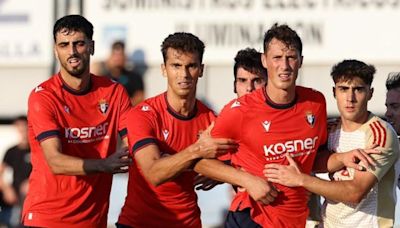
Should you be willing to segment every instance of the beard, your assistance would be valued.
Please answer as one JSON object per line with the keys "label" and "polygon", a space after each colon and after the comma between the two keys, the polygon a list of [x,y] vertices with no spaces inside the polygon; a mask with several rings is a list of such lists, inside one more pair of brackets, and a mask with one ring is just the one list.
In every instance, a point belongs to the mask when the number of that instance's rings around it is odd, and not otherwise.
{"label": "beard", "polygon": [[89,61],[85,59],[81,59],[81,61],[82,61],[80,65],[76,67],[71,67],[66,63],[65,62],[61,63],[61,65],[71,76],[78,77],[80,78],[87,70],[89,66]]}

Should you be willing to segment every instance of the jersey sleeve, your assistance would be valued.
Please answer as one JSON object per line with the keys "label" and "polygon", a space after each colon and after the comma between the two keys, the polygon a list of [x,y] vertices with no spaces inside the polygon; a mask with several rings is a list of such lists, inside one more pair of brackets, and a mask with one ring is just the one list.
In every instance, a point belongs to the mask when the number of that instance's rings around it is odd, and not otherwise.
{"label": "jersey sleeve", "polygon": [[397,136],[393,129],[385,122],[381,121],[375,121],[370,124],[370,137],[368,137],[367,146],[374,145],[372,144],[377,144],[378,146],[377,150],[381,151],[381,154],[369,154],[377,163],[376,167],[368,168],[368,171],[372,173],[377,177],[378,181],[382,179],[383,177],[389,170],[397,161],[399,156],[399,143],[397,139]]}
{"label": "jersey sleeve", "polygon": [[119,88],[121,96],[119,111],[119,120],[118,131],[121,138],[125,138],[127,135],[127,121],[129,112],[131,108],[131,105],[130,100],[124,88],[121,85],[117,85],[121,88]]}
{"label": "jersey sleeve", "polygon": [[57,121],[56,113],[54,105],[50,98],[46,96],[45,91],[42,90],[37,92],[35,91],[32,92],[28,100],[28,121],[33,130],[36,139],[40,142],[52,137],[59,137],[59,131],[60,127]]}
{"label": "jersey sleeve", "polygon": [[[215,121],[215,124],[211,132],[211,136],[214,138],[229,138],[237,141],[238,142],[240,138],[242,118],[243,118],[242,112],[240,108],[238,101],[234,100],[225,106]],[[231,154],[234,152],[230,152],[217,158],[222,161],[226,161],[230,160]]]}
{"label": "jersey sleeve", "polygon": [[145,103],[141,103],[135,107],[130,109],[129,113],[129,117],[127,121],[127,128],[129,133],[128,135],[129,147],[132,153],[136,152],[147,145],[152,144],[157,144],[155,127],[156,119],[156,115],[155,111],[150,106]]}

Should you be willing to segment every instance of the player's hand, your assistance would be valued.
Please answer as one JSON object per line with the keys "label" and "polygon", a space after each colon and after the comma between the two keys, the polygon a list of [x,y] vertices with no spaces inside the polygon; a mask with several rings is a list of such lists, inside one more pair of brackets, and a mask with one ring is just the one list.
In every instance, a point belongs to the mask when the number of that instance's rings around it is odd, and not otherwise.
{"label": "player's hand", "polygon": [[238,145],[235,141],[231,139],[221,138],[213,138],[209,136],[204,135],[198,139],[195,144],[192,145],[193,151],[194,153],[198,153],[198,155],[202,158],[215,158],[219,156],[229,152],[236,151],[238,147]]}
{"label": "player's hand", "polygon": [[379,146],[375,144],[365,149],[356,149],[343,153],[335,153],[336,157],[336,159],[340,161],[344,166],[349,168],[353,168],[356,170],[362,171],[366,171],[368,167],[376,166],[376,164],[374,160],[371,156],[371,154],[379,154],[383,153],[380,150],[376,149]]}
{"label": "player's hand", "polygon": [[216,186],[220,184],[222,184],[222,182],[217,181],[204,176],[200,174],[199,174],[195,177],[194,184],[196,190],[201,190],[206,191],[210,190]]}
{"label": "player's hand", "polygon": [[17,203],[18,201],[18,197],[16,193],[12,187],[9,186],[2,189],[3,196],[3,200],[8,204],[13,205]]}
{"label": "player's hand", "polygon": [[213,121],[207,128],[207,129],[202,132],[201,133],[199,137],[199,139],[206,138],[212,137],[211,136],[211,130],[213,129],[215,122]]}
{"label": "player's hand", "polygon": [[130,157],[129,152],[127,148],[124,148],[114,153],[105,159],[103,161],[103,166],[104,172],[113,173],[123,173],[127,172],[132,162],[132,158]]}
{"label": "player's hand", "polygon": [[274,201],[277,196],[278,196],[278,192],[276,188],[264,179],[260,177],[250,175],[250,177],[246,185],[242,188],[238,188],[238,191],[247,191],[250,196],[256,201],[262,204],[267,205]]}
{"label": "player's hand", "polygon": [[290,155],[289,153],[286,153],[286,159],[288,160],[289,164],[290,165],[272,164],[267,164],[265,165],[265,169],[263,170],[264,176],[268,178],[268,181],[275,183],[276,183],[290,187],[296,187],[301,186],[301,175],[303,175],[300,169],[297,164],[294,160]]}

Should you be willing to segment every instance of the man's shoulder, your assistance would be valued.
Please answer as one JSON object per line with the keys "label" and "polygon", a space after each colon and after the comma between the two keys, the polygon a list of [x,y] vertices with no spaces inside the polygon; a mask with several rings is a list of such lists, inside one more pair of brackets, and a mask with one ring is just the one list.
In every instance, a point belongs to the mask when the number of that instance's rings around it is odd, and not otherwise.
{"label": "man's shoulder", "polygon": [[164,93],[148,98],[143,101],[135,106],[132,110],[135,112],[144,113],[158,113],[165,109],[165,104],[164,97],[165,93]]}
{"label": "man's shoulder", "polygon": [[59,80],[57,80],[58,75],[54,75],[50,77],[50,78],[36,86],[32,89],[29,98],[30,96],[30,99],[34,98],[45,97],[50,95],[60,90],[62,85],[60,84]]}
{"label": "man's shoulder", "polygon": [[301,86],[296,86],[296,92],[300,97],[304,97],[310,99],[310,98],[314,98],[318,99],[322,101],[322,100],[324,101],[325,99],[323,94],[319,91],[312,88],[305,87]]}
{"label": "man's shoulder", "polygon": [[391,124],[387,122],[378,116],[374,115],[375,114],[370,113],[368,120],[362,127],[361,130],[365,131],[366,133],[370,135],[373,140],[373,142],[383,147],[387,146],[387,143],[391,143],[396,142],[397,144],[397,135],[394,129],[391,125]]}

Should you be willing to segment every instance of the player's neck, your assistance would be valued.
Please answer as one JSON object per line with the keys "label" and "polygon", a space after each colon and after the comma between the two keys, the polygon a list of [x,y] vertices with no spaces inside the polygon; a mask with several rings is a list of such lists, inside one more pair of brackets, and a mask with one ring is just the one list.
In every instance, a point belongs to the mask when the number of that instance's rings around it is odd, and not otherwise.
{"label": "player's neck", "polygon": [[356,120],[351,120],[344,118],[346,117],[341,116],[341,120],[342,130],[346,132],[351,132],[355,131],[361,127],[364,124],[368,121],[369,113],[370,112],[365,112],[361,117]]}
{"label": "player's neck", "polygon": [[266,92],[269,98],[273,103],[278,104],[287,104],[293,102],[293,101],[295,98],[296,93],[295,90],[295,85],[293,88],[285,89],[276,88],[272,86],[266,86]]}
{"label": "player's neck", "polygon": [[68,72],[61,70],[60,72],[62,79],[67,85],[69,87],[77,91],[79,91],[83,90],[87,88],[90,81],[90,74],[89,72],[85,73],[80,76],[73,76],[68,73]]}
{"label": "player's neck", "polygon": [[171,92],[167,91],[167,101],[170,107],[177,113],[183,116],[188,116],[192,113],[195,107],[196,99],[195,95],[190,95],[186,97],[181,97]]}

